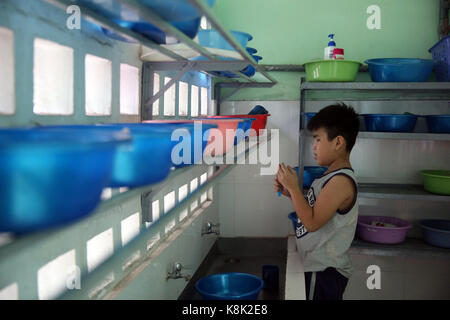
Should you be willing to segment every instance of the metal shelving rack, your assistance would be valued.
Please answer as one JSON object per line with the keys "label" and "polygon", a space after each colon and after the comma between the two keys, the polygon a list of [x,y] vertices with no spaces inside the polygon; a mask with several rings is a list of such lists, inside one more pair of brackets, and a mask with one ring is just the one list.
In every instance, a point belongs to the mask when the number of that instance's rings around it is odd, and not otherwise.
{"label": "metal shelving rack", "polygon": [[[382,100],[387,101],[396,99],[413,100],[422,100],[420,96],[409,99],[404,96],[393,98],[384,98],[382,93],[390,92],[414,94],[429,94],[433,97],[427,96],[426,100],[447,100],[450,92],[450,82],[404,83],[394,82],[390,83],[376,82],[308,82],[302,77],[300,88],[299,153],[299,185],[303,185],[303,177],[305,149],[305,138],[313,135],[305,129],[306,118],[304,120],[305,105],[307,100],[306,91],[334,91],[371,92],[380,96],[362,99],[354,96],[351,100]],[[404,243],[397,245],[387,245],[373,244],[360,240],[354,240],[350,252],[378,256],[410,256],[426,258],[449,258],[448,249],[436,248],[416,239],[407,239]],[[450,196],[432,194],[423,189],[423,185],[406,185],[371,183],[358,183],[359,196],[364,198],[430,201],[438,201],[444,203],[450,203]],[[359,132],[357,139],[382,139],[450,141],[450,134],[414,133]],[[313,100],[321,100],[319,97]]]}
{"label": "metal shelving rack", "polygon": [[[141,115],[142,120],[151,120],[153,103],[169,88],[187,72],[192,71],[200,71],[211,75],[210,71],[228,71],[237,75],[240,80],[234,80],[230,78],[216,77],[227,82],[217,82],[215,91],[217,102],[217,110],[220,110],[220,100],[221,88],[226,87],[235,88],[232,94],[243,87],[271,87],[277,83],[254,59],[219,21],[209,6],[202,0],[188,0],[199,11],[222,36],[241,56],[243,60],[231,61],[225,61],[214,55],[159,16],[148,7],[136,0],[116,0],[119,4],[137,12],[141,17],[167,34],[174,37],[201,55],[209,59],[209,61],[191,61],[180,55],[154,42],[131,30],[124,28],[98,13],[86,7],[79,5],[83,18],[91,22],[113,31],[122,36],[134,40],[143,45],[156,50],[168,57],[167,61],[159,62],[145,62],[142,71],[143,85],[142,99],[143,103]],[[153,71],[179,70],[176,75],[155,94],[152,83]],[[268,82],[260,82],[249,77],[239,71],[247,66],[251,65],[266,78]],[[75,3],[70,0],[44,0],[63,9]]]}
{"label": "metal shelving rack", "polygon": [[[438,94],[448,95],[450,92],[450,82],[425,82],[427,83],[413,82],[406,83],[398,82],[307,82],[305,78],[302,78],[300,88],[300,121],[299,126],[300,130],[299,147],[299,185],[303,184],[303,174],[304,165],[303,161],[305,153],[305,138],[312,135],[304,126],[306,122],[303,115],[305,111],[305,105],[307,100],[306,95],[306,91],[345,91],[374,92],[382,94],[388,92],[432,94]],[[384,198],[397,199],[420,200],[430,200],[450,202],[450,197],[437,195],[426,192],[421,185],[402,185],[376,184],[365,183],[358,186],[360,191],[360,196],[367,198]],[[357,139],[388,139],[411,140],[431,140],[450,141],[450,134],[416,133],[363,132],[359,132]],[[393,98],[369,98],[363,100],[393,100]],[[362,100],[359,97],[354,100]]]}
{"label": "metal shelving rack", "polygon": [[[143,63],[142,80],[142,105],[141,120],[151,119],[153,102],[161,96],[169,87],[183,76],[187,71],[199,71],[208,74],[212,71],[230,71],[239,76],[239,80],[217,77],[228,82],[219,82],[218,86],[239,88],[250,87],[270,87],[276,84],[275,80],[262,68],[218,21],[211,9],[201,0],[189,0],[208,20],[211,24],[232,46],[241,56],[243,60],[229,61],[221,60],[167,22],[162,19],[150,9],[136,0],[115,0],[122,5],[136,11],[150,23],[159,28],[168,35],[173,36],[203,56],[207,57],[210,61],[191,61],[168,49],[131,30],[124,28],[105,17],[83,6],[79,6],[82,18],[150,48],[157,50],[168,57],[168,61]],[[218,165],[213,164],[214,172],[207,180],[169,211],[154,223],[161,225],[167,223],[171,216],[178,214],[188,207],[191,200],[197,198],[204,192],[215,185],[234,168],[239,159],[246,156],[252,149],[270,141],[270,136],[245,139],[246,148],[243,152],[239,146],[234,146],[234,164],[227,164],[228,157]],[[174,178],[181,175],[193,167],[189,166],[173,170],[165,180],[159,183],[130,189],[122,193],[115,194],[109,199],[103,200],[91,215],[106,211],[137,196],[141,196],[143,221],[152,222],[148,201],[162,188]],[[89,275],[82,274],[85,289],[92,289],[117,265],[121,265],[136,248],[145,247],[146,237],[151,228],[147,228],[140,233],[134,240],[127,244],[127,248],[116,253]],[[61,236],[69,226],[22,236],[14,237],[10,240],[0,245],[0,257],[6,259],[26,248],[37,246],[52,237]],[[178,71],[176,75],[156,93],[153,92],[153,71]],[[139,264],[133,265],[107,287],[116,287],[138,275],[143,270],[138,268]],[[238,71],[250,64],[268,80],[264,83],[250,78]],[[68,6],[75,4],[73,0],[42,0],[55,6],[65,11]],[[79,297],[83,293],[67,291],[60,299],[71,299]],[[152,252],[148,251],[139,260],[145,264]]]}

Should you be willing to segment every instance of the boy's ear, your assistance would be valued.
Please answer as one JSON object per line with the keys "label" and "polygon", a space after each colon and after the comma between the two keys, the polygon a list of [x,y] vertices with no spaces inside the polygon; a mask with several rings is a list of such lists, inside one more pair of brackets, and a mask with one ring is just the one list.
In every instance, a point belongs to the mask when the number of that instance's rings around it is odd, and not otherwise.
{"label": "boy's ear", "polygon": [[345,148],[346,141],[345,140],[343,136],[339,135],[336,138],[336,149],[339,150],[343,148]]}

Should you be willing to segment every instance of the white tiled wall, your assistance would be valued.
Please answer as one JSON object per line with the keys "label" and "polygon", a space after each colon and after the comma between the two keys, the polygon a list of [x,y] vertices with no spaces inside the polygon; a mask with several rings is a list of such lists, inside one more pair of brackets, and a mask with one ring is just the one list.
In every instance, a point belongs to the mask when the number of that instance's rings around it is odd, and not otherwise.
{"label": "white tiled wall", "polygon": [[[278,197],[273,190],[273,183],[274,175],[261,175],[261,164],[243,164],[237,166],[219,183],[219,197],[221,233],[224,237],[237,237],[241,236],[256,237],[286,237],[290,231],[287,216],[293,209],[292,205],[286,197]],[[280,130],[279,139],[279,161],[294,166],[298,166],[298,136],[299,126],[298,122],[299,112],[299,101],[232,101],[221,104],[221,114],[247,114],[255,105],[260,104],[271,114],[267,123],[267,129],[275,128]]]}

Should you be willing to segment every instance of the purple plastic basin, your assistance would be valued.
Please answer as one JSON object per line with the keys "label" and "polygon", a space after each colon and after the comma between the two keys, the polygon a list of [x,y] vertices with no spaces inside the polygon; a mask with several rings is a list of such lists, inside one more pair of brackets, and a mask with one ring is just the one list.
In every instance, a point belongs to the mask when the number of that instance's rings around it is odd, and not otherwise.
{"label": "purple plastic basin", "polygon": [[[357,224],[357,232],[359,237],[363,240],[370,242],[388,244],[395,244],[403,242],[405,240],[407,232],[412,226],[409,222],[398,218],[381,216],[359,216]],[[372,222],[377,222],[390,224],[395,225],[395,227],[379,226],[372,225]]]}

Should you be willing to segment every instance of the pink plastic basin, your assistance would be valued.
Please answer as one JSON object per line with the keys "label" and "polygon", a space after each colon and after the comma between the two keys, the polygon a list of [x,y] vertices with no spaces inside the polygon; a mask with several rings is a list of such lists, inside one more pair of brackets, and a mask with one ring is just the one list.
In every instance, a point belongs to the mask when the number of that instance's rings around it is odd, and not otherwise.
{"label": "pink plastic basin", "polygon": [[[405,240],[407,232],[411,227],[411,224],[407,221],[398,218],[381,216],[359,216],[357,224],[357,232],[360,238],[363,240],[370,242],[388,244],[395,244],[403,242]],[[373,222],[378,222],[381,224],[387,224],[394,225],[394,227],[388,226],[380,226],[372,225]]]}
{"label": "pink plastic basin", "polygon": [[[222,155],[226,153],[233,147],[236,134],[237,125],[244,120],[240,119],[206,119],[194,118],[190,120],[186,119],[172,120],[153,120],[143,121],[143,123],[193,123],[194,121],[198,122],[200,121],[205,124],[213,124],[217,125],[217,128],[211,128],[208,140],[203,156],[218,156]],[[216,138],[221,139],[216,142]]]}
{"label": "pink plastic basin", "polygon": [[251,115],[245,114],[241,114],[239,115],[225,115],[207,116],[207,118],[220,119],[241,118],[254,118],[256,119],[252,124],[250,136],[258,136],[260,135],[260,131],[258,131],[266,128],[267,120],[270,115],[271,114],[257,114]]}
{"label": "pink plastic basin", "polygon": [[204,152],[204,156],[219,156],[227,153],[234,145],[234,141],[236,134],[237,125],[244,120],[240,119],[228,119],[201,119],[202,123],[209,124],[214,124],[218,126],[217,128],[213,128],[210,133],[207,146]]}

